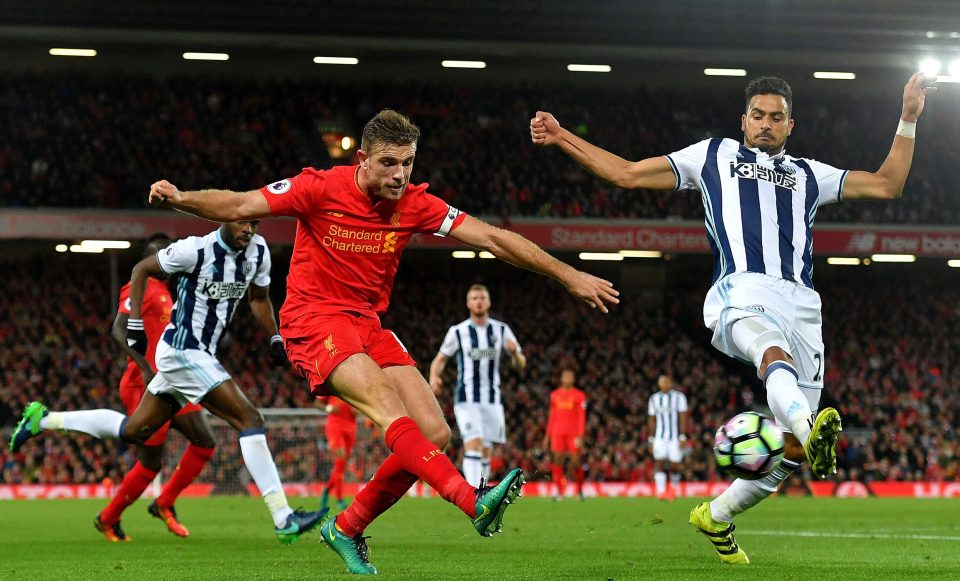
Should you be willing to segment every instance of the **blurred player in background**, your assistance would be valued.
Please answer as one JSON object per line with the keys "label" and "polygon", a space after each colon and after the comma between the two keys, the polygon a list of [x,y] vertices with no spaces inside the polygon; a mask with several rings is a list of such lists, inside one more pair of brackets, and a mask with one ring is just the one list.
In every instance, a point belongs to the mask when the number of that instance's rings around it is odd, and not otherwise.
{"label": "blurred player in background", "polygon": [[565,369],[561,372],[560,386],[551,392],[548,420],[543,445],[544,449],[550,448],[552,458],[551,469],[555,500],[561,500],[567,479],[565,462],[569,462],[569,467],[573,467],[578,496],[583,499],[584,470],[581,459],[586,420],[586,397],[584,392],[575,387],[575,372],[571,369]]}
{"label": "blurred player in background", "polygon": [[292,363],[309,382],[314,395],[337,394],[380,427],[391,453],[345,511],[321,525],[321,539],[343,559],[351,573],[375,574],[363,533],[369,524],[401,498],[419,477],[468,516],[477,532],[485,537],[501,530],[503,512],[519,494],[524,479],[520,469],[512,469],[497,486],[476,488],[465,481],[444,452],[451,434],[435,396],[397,335],[381,327],[380,316],[386,311],[402,251],[415,232],[449,236],[514,264],[559,280],[572,295],[607,313],[605,302],[618,302],[611,284],[562,263],[519,235],[490,226],[457,210],[410,181],[420,135],[419,129],[401,114],[385,109],[364,125],[357,165],[321,170],[306,168],[298,175],[243,194],[224,190],[181,191],[167,180],[152,184],[150,202],[214,220],[249,220],[270,216],[292,216],[299,220],[284,304],[280,313],[282,334]]}
{"label": "blurred player in background", "polygon": [[526,359],[514,333],[508,325],[489,316],[491,305],[489,290],[484,285],[474,284],[468,290],[465,302],[471,316],[448,329],[439,351],[430,366],[430,384],[435,394],[440,395],[443,387],[442,373],[449,358],[456,356],[458,374],[454,394],[455,398],[454,411],[464,447],[462,473],[469,484],[478,487],[490,477],[490,462],[494,445],[506,443],[504,410],[501,391],[500,362],[505,352],[509,357],[512,366],[520,372],[525,368]]}
{"label": "blurred player in background", "polygon": [[15,451],[27,440],[45,430],[64,430],[84,432],[98,438],[116,438],[142,445],[186,405],[199,403],[237,429],[244,462],[261,493],[274,521],[274,532],[281,543],[290,544],[318,524],[325,513],[295,511],[290,508],[268,445],[263,419],[216,358],[217,347],[236,311],[238,301],[248,293],[250,307],[255,319],[271,338],[270,359],[278,367],[287,363],[269,295],[271,259],[265,240],[257,234],[258,220],[227,223],[203,237],[188,237],[170,245],[155,255],[142,260],[134,267],[130,287],[130,309],[125,340],[133,350],[144,355],[148,349],[148,338],[143,328],[142,305],[148,279],[180,274],[173,314],[156,348],[157,373],[149,384],[140,404],[129,417],[109,409],[50,413],[41,402],[33,402],[27,408],[11,439],[11,450]]}
{"label": "blurred player in background", "polygon": [[329,450],[334,459],[330,475],[322,493],[320,506],[322,510],[328,508],[331,494],[335,496],[338,509],[342,511],[347,508],[343,493],[343,487],[347,465],[351,457],[356,440],[357,430],[357,423],[354,410],[351,406],[336,396],[324,396],[317,399],[327,413],[324,430]]}
{"label": "blurred player in background", "polygon": [[[95,526],[110,541],[130,541],[119,524],[123,511],[140,497],[160,471],[167,432],[171,425],[183,434],[189,443],[171,478],[164,486],[160,495],[148,506],[148,512],[163,521],[172,533],[181,537],[189,536],[189,530],[178,521],[174,505],[176,498],[198,475],[214,453],[214,436],[200,405],[190,403],[184,406],[171,421],[163,425],[137,449],[137,461],[124,478],[109,504],[95,519]],[[120,396],[128,416],[134,413],[156,371],[155,354],[162,334],[170,320],[174,304],[165,281],[160,278],[149,277],[146,281],[140,310],[143,330],[146,335],[146,353],[142,354],[128,345],[126,335],[131,307],[130,297],[131,281],[124,285],[120,293],[118,315],[114,322],[111,335],[127,356],[127,366],[120,383]],[[172,242],[166,234],[155,234],[149,238],[143,255],[145,259],[154,257]]]}
{"label": "blurred player in background", "polygon": [[[679,491],[682,455],[681,447],[687,439],[688,405],[686,396],[680,391],[673,389],[673,380],[670,375],[664,374],[658,377],[658,391],[650,396],[648,403],[648,440],[651,445],[651,452],[655,462],[654,478],[657,497],[663,500],[673,500]],[[664,467],[669,460],[670,466],[670,477],[671,487],[667,490],[667,475]]]}
{"label": "blurred player in background", "polygon": [[690,523],[708,537],[724,563],[749,563],[746,553],[734,542],[732,518],[762,501],[806,459],[814,475],[823,477],[836,471],[836,447],[841,425],[839,413],[830,407],[816,414],[823,385],[825,359],[821,328],[821,300],[812,283],[812,228],[817,207],[844,200],[890,200],[900,198],[912,163],[917,122],[935,80],[916,72],[904,87],[900,120],[887,158],[876,172],[842,170],[811,159],[798,158],[785,154],[785,144],[794,127],[792,91],[783,79],[764,76],[750,81],[745,92],[745,111],[741,118],[742,140],[710,138],[671,154],[631,162],[593,145],[561,127],[552,114],[537,111],[530,125],[532,142],[544,146],[556,145],[598,178],[627,189],[698,190],[705,205],[705,223],[714,258],[713,284],[704,303],[704,323],[713,333],[713,345],[726,354],[754,366],[766,387],[768,404],[786,435],[785,460],[769,475],[757,481],[737,480],[713,502],[700,504],[691,512]]}

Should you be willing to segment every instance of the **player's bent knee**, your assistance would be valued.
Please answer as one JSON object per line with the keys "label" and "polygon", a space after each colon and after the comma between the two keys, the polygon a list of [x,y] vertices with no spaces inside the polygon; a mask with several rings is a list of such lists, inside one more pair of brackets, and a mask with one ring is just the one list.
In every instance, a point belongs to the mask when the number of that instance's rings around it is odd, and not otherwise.
{"label": "player's bent knee", "polygon": [[137,453],[137,458],[141,465],[153,472],[157,472],[162,468],[163,446],[139,446]]}

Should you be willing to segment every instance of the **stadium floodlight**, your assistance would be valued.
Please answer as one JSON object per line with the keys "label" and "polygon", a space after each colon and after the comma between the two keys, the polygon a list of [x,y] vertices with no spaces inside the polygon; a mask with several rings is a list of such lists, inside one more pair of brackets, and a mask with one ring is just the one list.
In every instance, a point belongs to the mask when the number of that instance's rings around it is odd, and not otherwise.
{"label": "stadium floodlight", "polygon": [[457,250],[452,252],[452,257],[456,259],[472,259],[476,257],[476,252],[473,251]]}
{"label": "stadium floodlight", "polygon": [[229,60],[229,54],[225,53],[188,52],[184,52],[181,57],[186,60],[194,60],[217,61],[225,61]]}
{"label": "stadium floodlight", "polygon": [[898,263],[912,263],[916,261],[916,256],[909,254],[875,254],[870,257],[875,262]]}
{"label": "stadium floodlight", "polygon": [[919,64],[919,71],[928,76],[936,76],[939,72],[941,68],[941,62],[935,58],[929,57],[922,60]]}
{"label": "stadium floodlight", "polygon": [[84,57],[95,57],[98,52],[94,49],[64,48],[49,48],[49,54],[53,56]]}
{"label": "stadium floodlight", "polygon": [[351,57],[339,57],[317,56],[312,59],[315,64],[344,65],[356,65],[360,62],[357,58]]}
{"label": "stadium floodlight", "polygon": [[456,68],[479,69],[484,69],[488,65],[483,61],[452,60],[442,60],[441,65],[445,68]]}
{"label": "stadium floodlight", "polygon": [[102,253],[105,249],[101,247],[95,247],[79,245],[71,245],[69,248],[70,252],[75,253]]}
{"label": "stadium floodlight", "polygon": [[960,83],[960,75],[938,75],[936,82],[941,83]]}
{"label": "stadium floodlight", "polygon": [[612,71],[612,67],[609,65],[581,64],[568,64],[566,68],[571,72],[587,72],[608,73]]}
{"label": "stadium floodlight", "polygon": [[828,257],[826,260],[827,264],[833,265],[848,266],[855,266],[861,264],[861,259],[854,257]]}
{"label": "stadium floodlight", "polygon": [[55,250],[60,253],[64,253],[68,251],[69,247],[65,244],[59,244],[55,246]]}
{"label": "stadium floodlight", "polygon": [[90,248],[113,249],[129,249],[131,245],[130,241],[108,240],[83,240],[80,244],[81,246]]}
{"label": "stadium floodlight", "polygon": [[952,259],[947,261],[948,268],[949,267],[956,268],[960,268],[960,259]]}
{"label": "stadium floodlight", "polygon": [[747,72],[745,69],[721,68],[705,68],[703,72],[707,76],[723,76],[742,77],[746,76]]}
{"label": "stadium floodlight", "polygon": [[578,255],[580,259],[586,261],[621,261],[625,258],[622,254],[609,252],[582,252]]}
{"label": "stadium floodlight", "polygon": [[662,258],[662,252],[653,250],[620,250],[619,254],[626,258]]}
{"label": "stadium floodlight", "polygon": [[852,72],[826,71],[818,71],[813,73],[814,79],[837,80],[852,80],[856,79],[856,74]]}
{"label": "stadium floodlight", "polygon": [[497,257],[491,253],[487,251],[481,251],[478,256],[482,259],[494,259]]}
{"label": "stadium floodlight", "polygon": [[352,138],[348,136],[344,136],[341,140],[340,146],[344,151],[351,149],[353,145],[353,142]]}

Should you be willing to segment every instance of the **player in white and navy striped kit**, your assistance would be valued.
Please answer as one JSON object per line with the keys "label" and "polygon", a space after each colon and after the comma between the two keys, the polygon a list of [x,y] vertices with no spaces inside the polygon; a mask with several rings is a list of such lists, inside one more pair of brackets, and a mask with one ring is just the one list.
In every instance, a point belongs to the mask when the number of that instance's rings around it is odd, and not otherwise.
{"label": "player in white and navy striped kit", "polygon": [[454,410],[464,447],[463,469],[464,477],[471,485],[479,487],[481,478],[488,479],[493,445],[505,443],[505,421],[500,388],[500,363],[505,353],[509,356],[514,367],[522,371],[527,361],[510,326],[489,316],[491,303],[488,289],[482,285],[472,285],[467,294],[467,305],[471,317],[449,328],[430,369],[430,381],[435,393],[439,394],[442,389],[441,375],[448,359],[456,355],[458,374],[454,394]]}
{"label": "player in white and navy striped kit", "polygon": [[[673,378],[669,375],[663,374],[658,377],[658,391],[650,396],[648,402],[648,438],[655,463],[654,479],[657,497],[661,499],[673,499],[678,492],[681,477],[682,445],[687,439],[686,432],[688,420],[688,403],[685,394],[673,388]],[[664,465],[669,461],[670,465],[670,477],[671,485],[669,498],[667,492],[667,476]]]}
{"label": "player in white and navy striped kit", "polygon": [[715,501],[697,506],[691,514],[691,524],[710,538],[724,563],[749,563],[732,536],[732,517],[757,504],[806,459],[815,475],[823,476],[835,470],[836,443],[840,426],[840,415],[831,408],[824,409],[813,419],[823,385],[824,364],[819,295],[812,289],[812,226],[818,206],[843,200],[900,198],[908,174],[914,151],[916,124],[935,79],[916,73],[904,87],[901,119],[888,155],[878,172],[843,171],[817,161],[786,155],[785,144],[794,127],[792,92],[787,82],[770,76],[752,80],[746,88],[746,108],[741,120],[744,140],[708,139],[672,154],[631,162],[599,148],[563,129],[551,114],[537,111],[530,128],[534,144],[556,145],[593,174],[617,186],[632,189],[695,189],[701,193],[705,209],[705,224],[714,256],[713,284],[704,304],[704,321],[713,333],[713,344],[724,353],[755,366],[766,387],[769,407],[787,432],[784,462],[771,474],[757,481],[738,480]]}
{"label": "player in white and navy striped kit", "polygon": [[[238,430],[241,454],[273,517],[276,537],[287,545],[319,524],[325,512],[294,511],[289,507],[266,439],[263,419],[216,358],[217,345],[236,311],[237,303],[249,292],[249,303],[255,319],[271,338],[270,356],[275,366],[287,363],[269,294],[271,260],[266,241],[256,233],[260,220],[229,223],[202,237],[188,237],[141,261],[134,268],[131,279],[130,312],[127,327],[127,341],[131,348],[142,353],[146,351],[146,338],[140,316],[146,278],[180,275],[171,319],[158,344],[156,354],[157,371],[137,409],[128,417],[111,410],[95,410],[47,413],[45,407],[35,401],[27,410],[14,438],[26,439],[48,429],[80,431],[101,438],[117,438],[141,445],[161,426],[171,419],[185,402],[199,403]],[[25,430],[28,415],[39,416],[38,430]]]}

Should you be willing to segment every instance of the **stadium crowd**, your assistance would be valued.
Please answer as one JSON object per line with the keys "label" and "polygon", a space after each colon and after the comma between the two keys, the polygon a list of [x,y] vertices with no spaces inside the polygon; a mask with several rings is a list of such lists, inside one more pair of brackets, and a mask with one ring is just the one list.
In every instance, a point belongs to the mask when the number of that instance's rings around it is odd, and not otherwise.
{"label": "stadium crowd", "polygon": [[[709,268],[707,258],[687,258],[668,265],[669,293],[661,286],[627,289],[626,300],[606,317],[574,302],[558,285],[490,261],[451,261],[448,254],[422,254],[401,269],[385,326],[396,330],[425,372],[448,326],[467,317],[463,298],[470,283],[481,281],[492,289],[494,316],[508,322],[517,334],[529,361],[523,376],[505,368],[503,389],[509,438],[493,468],[518,464],[540,479],[549,476],[548,454],[541,447],[550,393],[565,365],[577,370],[577,385],[589,395],[584,460],[591,480],[651,480],[652,463],[646,443],[647,399],[660,372],[670,371],[691,402],[690,438],[683,465],[685,480],[717,479],[712,458],[713,431],[727,418],[745,409],[763,409],[762,385],[743,368],[713,350],[699,315]],[[960,371],[954,364],[960,333],[960,311],[950,290],[958,282],[932,269],[889,286],[890,271],[878,268],[849,271],[822,266],[816,275],[823,298],[827,360],[824,404],[837,406],[844,418],[845,436],[841,441],[840,478],[866,480],[957,480],[960,466],[960,403],[950,395],[960,384]],[[121,410],[117,387],[125,363],[109,335],[114,306],[104,259],[58,255],[43,260],[6,260],[0,290],[0,430],[7,435],[27,402],[39,398],[59,410],[104,407]],[[0,450],[0,483],[50,483],[118,481],[134,459],[126,444],[50,434],[29,442],[16,456]],[[221,350],[224,363],[257,407],[305,408],[314,406],[305,384],[292,370],[276,370],[267,364],[266,342],[246,309],[240,309]],[[284,481],[317,481],[326,476],[330,461],[316,424],[296,418],[272,424],[271,438]],[[227,428],[218,431],[218,455],[200,479],[230,490],[246,481],[236,440]],[[359,471],[347,479],[367,479],[386,451],[380,440],[363,434],[358,441]],[[275,290],[281,289],[289,249],[274,249]],[[452,369],[447,369],[447,393],[440,398],[452,426]],[[421,272],[441,265],[447,275],[424,288]],[[456,433],[450,454],[461,453]]]}
{"label": "stadium crowd", "polygon": [[[326,80],[252,82],[191,78],[154,79],[150,77],[15,73],[0,78],[0,122],[7,138],[0,146],[0,198],[7,207],[142,208],[148,183],[160,176],[185,187],[213,184],[244,191],[296,173],[303,167],[330,165],[322,133],[357,135],[364,122],[385,106],[408,113],[424,132],[418,151],[418,180],[430,182],[434,192],[460,208],[477,215],[506,216],[702,219],[701,200],[692,193],[626,192],[601,184],[554,151],[539,151],[528,142],[528,120],[537,109],[552,110],[564,124],[598,144],[631,159],[665,154],[710,136],[738,137],[742,102],[740,89],[708,87],[683,89],[539,87],[508,85],[340,84]],[[794,114],[797,124],[787,151],[845,168],[874,170],[885,158],[899,115],[899,87],[893,84],[887,93],[797,94]],[[862,223],[957,224],[960,205],[952,191],[960,180],[960,155],[949,140],[960,130],[958,118],[939,105],[930,107],[921,124],[918,150],[904,200],[885,204],[825,207],[818,220]]]}

